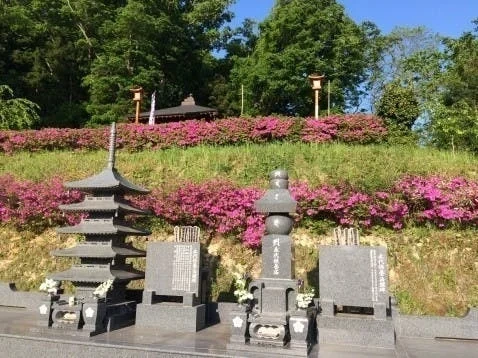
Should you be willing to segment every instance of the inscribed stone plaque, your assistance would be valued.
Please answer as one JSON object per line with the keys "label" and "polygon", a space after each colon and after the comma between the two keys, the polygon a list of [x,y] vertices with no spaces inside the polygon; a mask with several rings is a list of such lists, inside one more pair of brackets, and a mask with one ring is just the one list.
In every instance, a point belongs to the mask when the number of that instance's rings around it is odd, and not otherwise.
{"label": "inscribed stone plaque", "polygon": [[387,249],[383,247],[353,246],[320,246],[319,250],[319,276],[320,296],[321,300],[332,300],[335,305],[366,307],[373,307],[375,303],[384,303],[388,308],[389,304],[388,281]]}
{"label": "inscribed stone plaque", "polygon": [[272,278],[291,279],[294,274],[293,248],[289,236],[285,235],[265,235],[262,240],[262,278]]}
{"label": "inscribed stone plaque", "polygon": [[194,293],[199,297],[200,271],[200,243],[166,242],[149,242],[147,249],[147,254],[145,280],[145,290],[150,291],[155,291],[155,295],[161,295],[180,296],[184,293]]}

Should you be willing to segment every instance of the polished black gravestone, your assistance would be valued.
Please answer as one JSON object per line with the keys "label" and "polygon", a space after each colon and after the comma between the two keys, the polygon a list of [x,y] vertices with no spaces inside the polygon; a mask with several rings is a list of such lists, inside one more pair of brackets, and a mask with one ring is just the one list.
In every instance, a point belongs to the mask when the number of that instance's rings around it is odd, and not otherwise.
{"label": "polished black gravestone", "polygon": [[[80,263],[65,271],[48,275],[49,278],[58,281],[71,281],[76,289],[74,302],[70,304],[67,296],[58,296],[48,297],[39,306],[40,317],[45,317],[40,325],[67,334],[89,336],[116,329],[134,323],[136,302],[126,297],[126,286],[130,281],[144,278],[144,273],[133,268],[131,264],[126,263],[127,258],[145,256],[145,252],[137,249],[124,241],[128,235],[150,235],[149,231],[133,228],[125,220],[125,215],[142,215],[148,213],[133,206],[123,196],[128,195],[140,195],[150,192],[126,180],[115,168],[116,126],[113,122],[110,133],[109,155],[106,169],[98,174],[82,180],[66,183],[64,187],[83,191],[87,193],[83,202],[59,206],[61,210],[69,212],[87,213],[76,226],[62,227],[57,230],[60,234],[78,234],[84,236],[84,241],[78,243],[75,247],[53,251],[52,255],[59,257],[79,258]],[[113,281],[112,289],[103,297],[94,296],[96,287],[109,280]]]}
{"label": "polished black gravestone", "polygon": [[319,333],[319,344],[327,343],[382,347],[387,348],[393,348],[395,343],[393,322],[391,317],[390,300],[388,289],[388,278],[387,251],[385,247],[377,247],[338,245],[340,246],[319,246],[319,280],[321,313],[317,318]]}
{"label": "polished black gravestone", "polygon": [[253,294],[254,300],[251,309],[239,309],[231,312],[231,321],[232,331],[228,349],[262,352],[280,355],[307,356],[316,338],[310,333],[315,331],[315,315],[316,311],[314,307],[302,310],[298,310],[296,306],[296,299],[298,283],[294,278],[294,257],[293,245],[290,235],[293,225],[293,218],[289,215],[296,211],[296,202],[290,195],[288,188],[288,173],[283,170],[275,170],[270,175],[270,188],[262,198],[255,203],[257,212],[267,213],[266,224],[266,234],[262,239],[262,272],[260,278],[251,282],[248,290]]}
{"label": "polished black gravestone", "polygon": [[180,332],[195,332],[205,327],[206,321],[206,306],[202,299],[203,283],[204,279],[201,264],[201,249],[199,239],[199,227],[179,227],[175,229],[176,242],[149,242],[147,248],[146,273],[143,301],[137,308],[136,326],[158,327]]}

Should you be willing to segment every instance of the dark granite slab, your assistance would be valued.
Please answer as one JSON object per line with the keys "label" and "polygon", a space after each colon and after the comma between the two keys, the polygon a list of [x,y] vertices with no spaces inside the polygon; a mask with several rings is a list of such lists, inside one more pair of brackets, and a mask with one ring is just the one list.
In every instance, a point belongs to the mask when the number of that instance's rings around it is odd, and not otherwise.
{"label": "dark granite slab", "polygon": [[[1,357],[28,357],[32,356],[36,358],[51,357],[73,357],[77,358],[104,357],[122,358],[131,357],[147,358],[166,357],[253,357],[262,358],[277,357],[277,354],[270,354],[255,352],[251,355],[243,351],[227,351],[226,346],[230,333],[230,324],[217,324],[195,333],[179,333],[141,328],[133,326],[102,334],[89,338],[85,337],[65,338],[52,333],[39,335],[31,332],[29,326],[31,321],[35,319],[34,313],[23,309],[0,307],[0,339]],[[370,348],[329,344],[317,346],[317,344],[308,357],[332,358],[399,357],[422,358],[448,358],[452,357],[471,358],[477,357],[478,347],[478,341],[441,340],[440,339],[408,338],[398,338],[396,349]],[[279,356],[287,357],[286,351]]]}

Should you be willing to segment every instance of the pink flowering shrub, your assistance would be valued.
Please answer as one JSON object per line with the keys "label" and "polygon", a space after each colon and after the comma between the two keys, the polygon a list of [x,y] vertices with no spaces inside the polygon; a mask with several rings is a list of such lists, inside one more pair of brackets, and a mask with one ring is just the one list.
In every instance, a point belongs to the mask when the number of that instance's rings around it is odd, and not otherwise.
{"label": "pink flowering shrub", "polygon": [[303,142],[311,142],[320,143],[338,140],[339,141],[351,143],[370,143],[383,141],[388,133],[382,120],[374,115],[366,114],[348,114],[350,115],[337,116],[337,115],[316,119],[310,118],[306,118],[301,134]]}
{"label": "pink flowering shrub", "polygon": [[417,177],[407,177],[397,183],[394,189],[397,192],[401,192],[405,200],[411,203],[411,210],[413,213],[414,219],[420,222],[431,222],[435,224],[439,227],[444,227],[452,223],[471,224],[476,225],[478,222],[478,183],[459,177],[451,179],[444,179],[436,176],[427,178]]}
{"label": "pink flowering shrub", "polygon": [[[321,185],[315,188],[304,182],[293,183],[290,188],[292,195],[298,202],[296,221],[299,225],[302,220],[320,220],[327,219],[341,225],[367,228],[377,224],[399,230],[407,223],[414,224],[430,223],[442,227],[453,225],[478,225],[478,183],[461,177],[450,179],[435,177],[422,177],[410,176],[400,180],[386,192],[365,193],[346,186]],[[264,215],[256,213],[254,209],[254,202],[262,196],[265,190],[254,188],[239,188],[228,182],[215,180],[198,184],[194,183],[185,183],[169,193],[156,188],[150,195],[129,198],[133,203],[144,209],[149,209],[157,216],[174,225],[198,225],[213,233],[238,236],[246,246],[257,247],[264,232]],[[53,178],[47,183],[35,183],[28,181],[17,181],[11,175],[0,176],[0,221],[23,227],[27,226],[41,228],[75,222],[79,217],[64,215],[58,209],[59,203],[79,202],[84,195],[75,191],[66,191],[62,186],[62,181],[58,178]]]}
{"label": "pink flowering shrub", "polygon": [[[160,124],[154,126],[129,124],[122,124],[118,126],[117,142],[120,147],[133,151],[148,149],[156,150],[173,146],[184,147],[206,144],[230,144],[246,142],[264,142],[272,140],[295,140],[299,138],[306,142],[323,142],[335,140],[339,141],[361,143],[379,142],[386,137],[386,129],[381,119],[372,115],[355,114],[349,115],[324,117],[317,120],[312,119],[268,117],[246,118],[233,118],[221,119],[213,121],[193,120]],[[109,128],[105,127],[96,129],[65,129],[47,128],[40,130],[14,131],[0,131],[0,152],[10,153],[21,150],[29,151],[52,150],[94,150],[107,148]]]}
{"label": "pink flowering shrub", "polygon": [[46,227],[67,223],[71,224],[77,221],[77,216],[73,215],[65,215],[58,210],[58,205],[68,203],[77,202],[82,199],[83,194],[77,191],[68,191],[63,188],[62,179],[55,177],[48,182],[40,183],[35,183],[28,181],[17,181],[10,175],[0,176],[0,220],[3,222],[9,222],[21,227],[28,225],[34,229],[42,229]]}

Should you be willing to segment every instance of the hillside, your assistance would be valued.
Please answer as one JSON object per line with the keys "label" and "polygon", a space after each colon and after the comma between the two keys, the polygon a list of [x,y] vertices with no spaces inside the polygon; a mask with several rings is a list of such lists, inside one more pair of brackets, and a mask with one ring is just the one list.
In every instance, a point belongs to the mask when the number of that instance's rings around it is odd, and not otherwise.
{"label": "hillside", "polygon": [[[216,179],[225,180],[233,187],[264,189],[267,185],[267,175],[273,168],[287,168],[292,182],[305,182],[312,188],[328,185],[339,187],[345,185],[366,194],[387,191],[406,176],[453,178],[464,177],[472,184],[478,181],[477,159],[465,153],[452,153],[423,148],[379,144],[367,145],[284,143],[277,142],[269,144],[246,144],[230,146],[199,146],[186,149],[173,148],[156,151],[127,152],[119,151],[117,159],[117,169],[134,182],[166,194],[190,185],[206,185]],[[408,313],[462,314],[468,305],[478,305],[478,244],[475,221],[459,226],[454,220],[441,229],[434,221],[424,222],[412,220],[411,216],[404,219],[404,228],[399,230],[376,224],[361,229],[363,242],[373,244],[386,244],[389,248],[390,279],[392,292],[397,296],[401,309]],[[51,229],[54,224],[41,226],[41,230],[31,224],[15,225],[6,221],[1,229],[0,258],[0,280],[15,280],[21,288],[35,289],[46,273],[70,265],[70,261],[53,259],[48,252],[59,246],[70,246],[78,237],[60,238]],[[52,177],[59,176],[63,181],[79,179],[97,172],[105,165],[106,151],[53,151],[36,153],[22,152],[0,156],[0,177],[10,173],[18,181],[30,180],[34,183],[48,183]],[[216,278],[212,288],[212,297],[231,297],[231,272],[238,269],[235,265],[239,264],[256,276],[260,271],[259,249],[245,247],[235,230],[223,233],[209,230],[207,226],[202,228],[210,257],[218,258],[218,264],[211,267]],[[294,231],[296,246],[296,274],[310,285],[316,285],[317,245],[328,242],[335,223],[329,219],[318,219],[320,215],[301,218]],[[168,216],[142,222],[153,228],[152,240],[164,240],[170,238],[173,224]],[[144,240],[132,238],[138,245],[144,247]]]}

